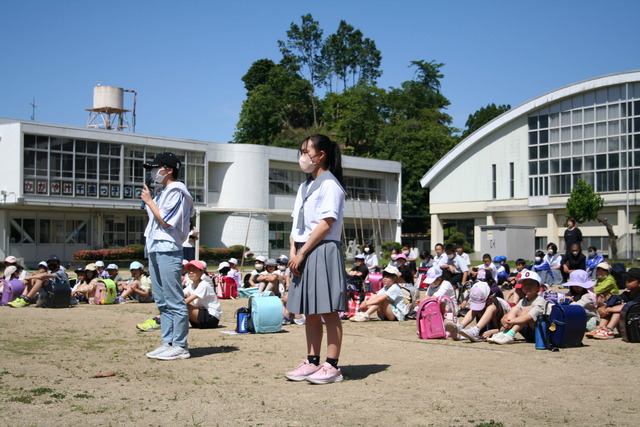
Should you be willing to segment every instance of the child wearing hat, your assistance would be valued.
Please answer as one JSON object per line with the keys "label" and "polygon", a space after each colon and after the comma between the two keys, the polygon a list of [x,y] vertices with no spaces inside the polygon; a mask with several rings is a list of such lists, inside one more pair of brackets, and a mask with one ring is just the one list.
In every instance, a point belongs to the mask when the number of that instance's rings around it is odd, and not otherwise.
{"label": "child wearing hat", "polygon": [[587,315],[587,323],[586,328],[587,332],[592,331],[596,328],[597,322],[597,298],[594,289],[595,282],[589,279],[589,273],[584,270],[575,270],[569,274],[569,281],[563,286],[571,288],[565,297],[564,300],[583,307]]}
{"label": "child wearing hat", "polygon": [[616,305],[606,305],[598,309],[600,316],[600,323],[594,334],[589,336],[596,339],[611,339],[615,337],[614,329],[618,326],[622,309],[627,302],[634,301],[640,302],[640,268],[631,268],[627,271],[626,282],[626,290],[617,297],[612,297],[619,301]]}
{"label": "child wearing hat", "polygon": [[140,262],[135,261],[130,264],[131,279],[130,280],[117,282],[118,291],[121,291],[121,295],[117,297],[116,303],[125,303],[127,296],[141,303],[149,303],[154,301],[152,293],[152,283],[150,277],[145,274],[144,275],[143,266]]}
{"label": "child wearing hat", "polygon": [[97,274],[99,278],[109,279],[109,275],[108,273],[105,269],[105,265],[103,261],[99,260],[95,262],[95,265],[97,269]]}
{"label": "child wearing hat", "polygon": [[359,311],[350,320],[356,322],[363,322],[371,320],[371,315],[377,313],[380,320],[393,320],[404,321],[407,309],[404,295],[401,288],[396,283],[401,274],[397,267],[391,266],[387,266],[382,272],[382,280],[383,286],[378,293],[360,304]]}
{"label": "child wearing hat", "polygon": [[515,342],[515,334],[519,332],[528,342],[535,342],[535,323],[538,315],[545,312],[546,301],[539,294],[541,284],[541,280],[537,273],[527,270],[522,271],[520,281],[525,297],[519,301],[517,305],[509,311],[499,332],[487,338],[487,341],[496,344],[509,344]]}
{"label": "child wearing hat", "polygon": [[122,279],[119,275],[119,268],[116,264],[112,263],[107,266],[105,270],[107,271],[109,277],[107,277],[116,283],[123,280]]}
{"label": "child wearing hat", "polygon": [[215,291],[210,281],[202,280],[203,276],[206,275],[206,267],[201,261],[193,260],[186,264],[188,278],[184,291],[185,300],[189,313],[189,320],[192,327],[201,329],[214,328],[218,326],[222,311]]}
{"label": "child wearing hat", "polygon": [[22,295],[11,302],[8,305],[15,308],[25,307],[35,302],[39,293],[42,288],[47,286],[51,281],[68,282],[68,276],[62,267],[59,258],[55,255],[51,255],[47,260],[47,264],[48,270],[45,272],[32,274],[26,277],[23,281],[25,287]]}
{"label": "child wearing hat", "polygon": [[[465,315],[461,322],[457,324],[447,320],[444,326],[454,340],[460,340],[460,335],[474,342],[491,336],[500,331],[503,317],[511,310],[510,304],[502,298],[498,297],[491,289],[488,283],[484,282],[476,282],[471,289],[468,300],[470,309]],[[464,329],[474,321],[475,319],[476,323],[473,327]]]}
{"label": "child wearing hat", "polygon": [[258,274],[256,281],[258,284],[259,292],[270,291],[274,293],[274,295],[280,295],[279,284],[282,277],[281,272],[277,268],[277,264],[276,260],[270,258],[265,261],[265,269]]}

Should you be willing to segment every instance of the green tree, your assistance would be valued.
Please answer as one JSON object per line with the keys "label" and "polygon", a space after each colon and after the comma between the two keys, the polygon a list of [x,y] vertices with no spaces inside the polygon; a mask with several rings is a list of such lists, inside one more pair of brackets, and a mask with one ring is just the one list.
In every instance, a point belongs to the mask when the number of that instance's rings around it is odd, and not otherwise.
{"label": "green tree", "polygon": [[501,105],[497,106],[493,103],[481,108],[469,116],[465,124],[466,128],[462,134],[462,138],[465,138],[498,116],[511,109],[511,105]]}
{"label": "green tree", "polygon": [[318,114],[314,87],[316,86],[319,75],[322,69],[321,54],[323,42],[322,40],[323,30],[319,27],[319,22],[314,20],[310,13],[301,17],[302,21],[300,26],[292,22],[290,28],[287,32],[287,41],[278,41],[281,51],[287,63],[292,62],[296,62],[302,66],[300,70],[306,69],[310,83],[310,98],[313,110],[313,121],[315,126],[318,126],[317,118]]}
{"label": "green tree", "polygon": [[271,59],[260,59],[252,64],[250,68],[241,80],[243,81],[248,94],[249,94],[260,85],[266,84],[268,81],[270,72],[277,66]]}
{"label": "green tree", "polygon": [[614,232],[613,227],[607,219],[598,215],[604,204],[604,199],[599,195],[594,192],[592,187],[583,179],[579,179],[573,188],[570,196],[567,201],[566,210],[567,217],[576,219],[576,223],[582,223],[588,221],[596,220],[605,226],[609,237],[609,242],[611,250],[611,259],[617,259],[617,237]]}

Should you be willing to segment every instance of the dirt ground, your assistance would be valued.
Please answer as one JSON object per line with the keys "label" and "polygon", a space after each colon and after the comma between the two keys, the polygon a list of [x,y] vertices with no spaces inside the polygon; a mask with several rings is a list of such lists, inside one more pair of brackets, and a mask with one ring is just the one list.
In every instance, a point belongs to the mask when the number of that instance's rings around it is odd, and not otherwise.
{"label": "dirt ground", "polygon": [[[2,326],[0,333],[0,425],[112,425],[161,426],[266,425],[442,425],[472,426],[483,425],[640,425],[638,359],[640,345],[625,343],[620,338],[605,341],[585,340],[586,346],[552,352],[535,349],[533,345],[521,342],[506,346],[445,340],[419,340],[415,333],[415,321],[354,323],[345,321],[343,349],[340,362],[346,381],[325,386],[285,381],[283,373],[298,364],[305,356],[304,326],[286,325],[283,333],[264,335],[227,335],[220,332],[235,329],[234,311],[248,300],[222,300],[223,314],[220,329],[190,331],[191,359],[165,362],[146,358],[145,353],[160,345],[160,332],[138,332],[134,326],[153,315],[156,305],[131,302],[123,305],[97,306],[82,305],[66,309],[20,308],[0,307]],[[92,376],[114,372],[115,376],[97,379]]]}

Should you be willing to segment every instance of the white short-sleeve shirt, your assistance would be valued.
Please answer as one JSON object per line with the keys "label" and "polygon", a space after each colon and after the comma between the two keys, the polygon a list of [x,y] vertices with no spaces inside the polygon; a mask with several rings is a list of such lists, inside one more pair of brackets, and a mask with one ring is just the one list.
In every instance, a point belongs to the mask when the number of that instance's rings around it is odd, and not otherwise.
{"label": "white short-sleeve shirt", "polygon": [[322,219],[329,218],[334,218],[335,220],[332,224],[330,230],[323,240],[331,240],[340,241],[342,237],[343,212],[345,199],[345,194],[342,188],[337,182],[332,179],[327,179],[322,182],[319,187],[310,194],[304,204],[304,229],[299,231],[297,227],[299,211],[303,201],[301,192],[303,188],[303,184],[299,187],[292,214],[293,219],[292,238],[294,242],[303,243],[307,241],[315,228]]}

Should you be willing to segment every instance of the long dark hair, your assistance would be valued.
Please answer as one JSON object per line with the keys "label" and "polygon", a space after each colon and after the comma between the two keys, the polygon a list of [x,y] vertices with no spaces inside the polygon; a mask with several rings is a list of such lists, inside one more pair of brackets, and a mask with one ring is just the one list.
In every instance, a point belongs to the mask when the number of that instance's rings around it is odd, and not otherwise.
{"label": "long dark hair", "polygon": [[324,151],[326,155],[326,168],[333,174],[344,188],[343,175],[343,171],[341,161],[341,153],[340,146],[325,135],[321,134],[315,134],[306,138],[300,145],[300,151],[305,143],[311,143],[313,146],[316,152]]}

